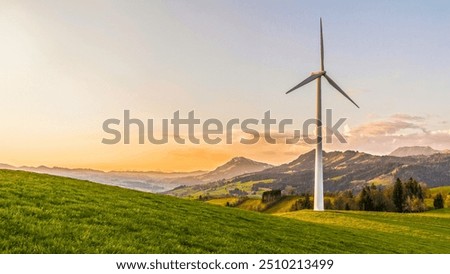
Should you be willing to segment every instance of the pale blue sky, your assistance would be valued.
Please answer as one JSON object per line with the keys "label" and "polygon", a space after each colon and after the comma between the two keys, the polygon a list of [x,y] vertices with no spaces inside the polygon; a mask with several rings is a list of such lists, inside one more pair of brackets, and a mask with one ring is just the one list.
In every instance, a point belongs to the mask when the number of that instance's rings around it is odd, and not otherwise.
{"label": "pale blue sky", "polygon": [[[232,118],[261,118],[266,110],[271,110],[273,117],[303,120],[314,116],[315,85],[311,84],[290,95],[284,95],[285,91],[319,68],[319,17],[324,19],[325,67],[329,74],[362,108],[358,109],[324,83],[324,108],[333,108],[337,117],[347,117],[346,127],[352,139],[348,145],[335,149],[357,149],[379,154],[388,152],[396,146],[395,135],[401,145],[431,145],[440,149],[450,148],[449,102],[450,96],[450,2],[444,1],[155,1],[1,1],[0,5],[0,58],[2,62],[0,74],[2,133],[0,140],[3,157],[0,162],[35,165],[40,164],[112,168],[129,159],[144,159],[156,151],[171,151],[147,146],[122,147],[101,145],[102,123],[107,118],[120,118],[124,109],[128,109],[139,118],[169,118],[176,109],[185,113],[194,109],[201,120],[214,117],[224,120]],[[363,130],[375,124],[386,133],[358,139],[354,134],[367,135]],[[271,162],[269,158],[254,151],[248,155]],[[97,151],[97,157],[86,157],[87,151]],[[161,168],[155,161],[148,169]],[[235,154],[231,149],[227,156]]]}

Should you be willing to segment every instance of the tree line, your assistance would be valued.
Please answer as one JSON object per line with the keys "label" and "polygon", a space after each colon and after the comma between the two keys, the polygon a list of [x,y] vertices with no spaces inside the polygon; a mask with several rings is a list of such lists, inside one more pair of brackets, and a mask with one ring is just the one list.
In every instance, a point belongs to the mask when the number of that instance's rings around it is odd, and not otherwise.
{"label": "tree line", "polygon": [[[412,178],[404,182],[397,178],[396,182],[391,186],[377,186],[373,184],[369,186],[365,186],[356,196],[351,190],[328,194],[324,199],[324,205],[325,209],[345,210],[378,211],[397,212],[421,212],[428,209],[424,201],[426,194],[426,187],[422,185]],[[312,203],[309,193],[302,195],[293,205],[291,210],[312,209]],[[443,208],[445,203],[445,198],[441,193],[437,193],[434,198],[433,204],[435,209]]]}

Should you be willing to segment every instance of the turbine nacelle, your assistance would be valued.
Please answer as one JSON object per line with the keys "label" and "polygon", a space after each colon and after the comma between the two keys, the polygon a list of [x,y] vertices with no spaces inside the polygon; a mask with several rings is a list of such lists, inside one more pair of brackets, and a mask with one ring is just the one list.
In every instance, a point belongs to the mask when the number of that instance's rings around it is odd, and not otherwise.
{"label": "turbine nacelle", "polygon": [[318,76],[322,76],[326,74],[326,71],[318,71],[314,72],[311,72],[311,76],[317,75]]}

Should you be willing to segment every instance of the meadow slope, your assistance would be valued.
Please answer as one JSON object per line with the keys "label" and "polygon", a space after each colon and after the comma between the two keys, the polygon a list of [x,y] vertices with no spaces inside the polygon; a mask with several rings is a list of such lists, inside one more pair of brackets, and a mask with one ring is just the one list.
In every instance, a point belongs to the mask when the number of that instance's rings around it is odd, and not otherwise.
{"label": "meadow slope", "polygon": [[450,213],[448,209],[419,214],[328,212],[321,213],[306,211],[287,213],[276,216],[171,197],[141,192],[67,178],[17,171],[0,170],[0,252],[5,253],[450,253]]}

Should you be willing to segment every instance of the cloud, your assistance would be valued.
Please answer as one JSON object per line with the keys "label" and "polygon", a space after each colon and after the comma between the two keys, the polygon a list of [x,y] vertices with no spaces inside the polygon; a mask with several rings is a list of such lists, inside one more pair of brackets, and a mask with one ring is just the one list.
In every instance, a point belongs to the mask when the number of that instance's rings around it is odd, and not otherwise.
{"label": "cloud", "polygon": [[435,135],[440,135],[444,134],[445,136],[445,134],[450,135],[450,129],[446,129],[448,130],[438,130],[430,131],[430,134]]}
{"label": "cloud", "polygon": [[350,149],[363,151],[376,154],[387,154],[401,146],[429,146],[441,150],[450,148],[450,129],[431,129],[433,123],[428,118],[420,116],[415,116],[399,113],[391,116],[383,120],[374,121],[366,123],[354,128],[347,127],[348,125],[344,126],[344,131],[348,144],[335,143],[326,145],[327,149],[347,150]]}
{"label": "cloud", "polygon": [[425,128],[420,125],[416,123],[399,120],[390,120],[386,121],[377,121],[364,124],[354,129],[350,130],[350,136],[362,136],[397,135],[403,130],[411,129],[416,130],[418,129],[424,132],[428,132]]}
{"label": "cloud", "polygon": [[399,113],[392,115],[391,118],[396,120],[407,121],[425,121],[426,119],[425,117],[421,116],[415,116],[407,114]]}

